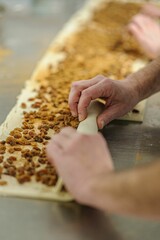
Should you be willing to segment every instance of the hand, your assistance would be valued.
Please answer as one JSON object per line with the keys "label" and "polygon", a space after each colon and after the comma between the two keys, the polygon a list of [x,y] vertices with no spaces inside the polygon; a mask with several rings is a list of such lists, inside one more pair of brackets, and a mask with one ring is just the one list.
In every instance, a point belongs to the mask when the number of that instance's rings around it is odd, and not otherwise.
{"label": "hand", "polygon": [[84,80],[72,83],[72,86],[69,97],[69,105],[73,116],[79,116],[80,121],[84,120],[87,116],[87,108],[92,100],[99,98],[103,98],[106,102],[105,109],[98,117],[97,122],[100,129],[102,128],[112,120],[122,116],[132,109],[138,102],[138,94],[132,86],[131,82],[127,80],[123,80],[119,81],[109,79],[101,75],[99,75],[89,80]]}
{"label": "hand", "polygon": [[62,178],[69,192],[73,195],[76,200],[82,203],[87,203],[93,196],[90,195],[90,187],[93,181],[95,182],[102,173],[104,174],[110,173],[113,169],[113,164],[110,153],[107,146],[106,142],[103,138],[99,133],[95,135],[84,135],[77,133],[75,129],[69,127],[61,130],[59,134],[54,135],[52,139],[47,147],[47,154],[50,161],[56,168],[59,174]]}
{"label": "hand", "polygon": [[149,58],[154,59],[160,55],[160,25],[154,20],[153,19],[142,14],[137,14],[132,20],[128,27],[129,32],[134,36],[139,43],[141,47]]}
{"label": "hand", "polygon": [[144,14],[149,16],[153,18],[159,18],[160,16],[160,8],[152,4],[148,4],[150,3],[146,4],[145,4],[142,9],[141,12]]}

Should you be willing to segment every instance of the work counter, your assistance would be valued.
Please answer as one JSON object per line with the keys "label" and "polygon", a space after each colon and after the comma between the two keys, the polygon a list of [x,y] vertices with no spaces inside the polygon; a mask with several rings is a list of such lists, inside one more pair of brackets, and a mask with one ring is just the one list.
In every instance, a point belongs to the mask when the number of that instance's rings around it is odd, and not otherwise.
{"label": "work counter", "polygon": [[[32,240],[56,239],[61,240],[97,240],[101,239],[118,240],[160,240],[160,223],[155,221],[146,221],[141,219],[111,215],[88,207],[82,206],[74,202],[70,203],[62,203],[46,201],[0,197],[0,239],[7,240]],[[6,5],[11,1],[7,0],[5,7],[1,7],[0,32],[0,45],[4,48],[8,49],[8,55],[2,59],[0,57],[0,123],[2,123],[9,111],[15,103],[17,96],[24,85],[24,81],[29,78],[37,62],[42,56],[51,41],[56,34],[73,13],[82,6],[85,0],[58,0],[32,1],[32,6],[30,1],[20,1],[14,6]],[[137,165],[156,160],[160,155],[160,94],[156,94],[148,100],[143,123],[137,123],[121,121],[115,121],[106,127],[102,132],[108,143],[115,163],[116,169],[125,169]]]}

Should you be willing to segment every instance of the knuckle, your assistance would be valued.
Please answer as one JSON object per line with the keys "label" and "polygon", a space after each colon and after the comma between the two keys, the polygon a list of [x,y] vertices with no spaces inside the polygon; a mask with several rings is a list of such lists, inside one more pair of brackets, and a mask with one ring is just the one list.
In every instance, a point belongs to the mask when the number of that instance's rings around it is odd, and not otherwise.
{"label": "knuckle", "polygon": [[82,134],[78,134],[75,136],[75,140],[78,144],[79,142],[83,143],[87,140],[88,142],[88,135]]}
{"label": "knuckle", "polygon": [[55,141],[59,140],[59,138],[61,134],[60,132],[59,134],[55,134],[52,139],[54,141]]}
{"label": "knuckle", "polygon": [[106,77],[103,79],[103,82],[107,83],[106,82],[108,83],[112,81],[110,78]]}
{"label": "knuckle", "polygon": [[138,14],[134,16],[133,16],[132,20],[134,21],[138,19],[139,19],[140,15]]}
{"label": "knuckle", "polygon": [[76,131],[75,130],[73,127],[69,126],[67,127],[65,127],[61,129],[60,133],[62,134],[66,133],[70,135],[72,135],[72,133]]}
{"label": "knuckle", "polygon": [[60,132],[61,133],[68,131],[70,128],[71,127],[65,127],[61,129]]}
{"label": "knuckle", "polygon": [[138,23],[139,23],[140,20],[141,22],[142,16],[141,14],[138,14],[133,17],[133,22]]}
{"label": "knuckle", "polygon": [[83,90],[81,94],[82,97],[87,98],[90,96],[89,91],[87,90]]}
{"label": "knuckle", "polygon": [[104,75],[100,74],[99,74],[95,77],[99,78],[103,78],[101,79],[105,78]]}
{"label": "knuckle", "polygon": [[73,82],[71,86],[72,86],[72,88],[76,89],[80,87],[80,82],[78,81],[74,82]]}
{"label": "knuckle", "polygon": [[104,88],[114,87],[113,86],[114,82],[112,82],[114,81],[108,78],[105,78],[103,82],[104,86]]}
{"label": "knuckle", "polygon": [[103,75],[100,74],[98,75],[93,79],[97,79],[99,81],[103,81],[106,77]]}
{"label": "knuckle", "polygon": [[66,145],[67,146],[65,150],[68,152],[71,152],[76,149],[77,145],[78,144],[79,144],[78,140],[77,142],[75,138],[76,137],[72,138],[69,140],[68,141]]}

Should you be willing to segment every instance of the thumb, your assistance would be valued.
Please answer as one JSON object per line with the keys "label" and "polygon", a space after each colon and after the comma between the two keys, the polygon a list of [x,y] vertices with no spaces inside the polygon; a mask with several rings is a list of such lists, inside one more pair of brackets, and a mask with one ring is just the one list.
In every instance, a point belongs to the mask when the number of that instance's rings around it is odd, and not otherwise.
{"label": "thumb", "polygon": [[99,129],[101,129],[110,122],[115,119],[121,116],[119,106],[115,105],[117,106],[111,106],[109,107],[101,113],[98,117],[97,121]]}

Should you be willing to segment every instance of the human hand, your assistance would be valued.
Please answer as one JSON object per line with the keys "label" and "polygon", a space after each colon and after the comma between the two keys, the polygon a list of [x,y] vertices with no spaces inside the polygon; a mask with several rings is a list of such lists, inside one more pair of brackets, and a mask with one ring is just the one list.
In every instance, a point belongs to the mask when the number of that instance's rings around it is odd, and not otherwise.
{"label": "human hand", "polygon": [[62,178],[64,182],[66,187],[76,200],[80,202],[85,204],[89,202],[95,196],[92,196],[92,183],[98,182],[98,178],[103,174],[109,173],[113,171],[113,164],[110,153],[105,140],[103,138],[100,133],[93,135],[86,135],[78,133],[76,130],[70,127],[68,127],[61,130],[59,134],[54,135],[47,147],[47,154],[50,161],[56,168],[59,174]]}
{"label": "human hand", "polygon": [[132,85],[130,81],[124,80],[118,81],[109,79],[101,75],[99,75],[87,81],[86,80],[78,81],[73,83],[71,89],[69,97],[69,105],[73,116],[79,116],[80,121],[84,120],[87,116],[87,108],[92,100],[99,98],[103,98],[106,102],[104,111],[98,116],[97,122],[100,129],[102,128],[112,120],[122,116],[132,109],[139,101],[138,94]]}
{"label": "human hand", "polygon": [[145,4],[142,9],[141,12],[142,13],[149,16],[153,18],[159,18],[160,16],[160,8],[155,5],[148,3],[149,4]]}
{"label": "human hand", "polygon": [[152,59],[154,59],[160,55],[160,25],[156,22],[158,21],[154,20],[151,18],[142,14],[137,14],[139,15],[134,16],[128,27],[129,32],[134,36],[147,56]]}

